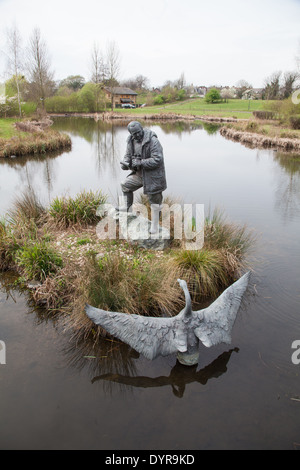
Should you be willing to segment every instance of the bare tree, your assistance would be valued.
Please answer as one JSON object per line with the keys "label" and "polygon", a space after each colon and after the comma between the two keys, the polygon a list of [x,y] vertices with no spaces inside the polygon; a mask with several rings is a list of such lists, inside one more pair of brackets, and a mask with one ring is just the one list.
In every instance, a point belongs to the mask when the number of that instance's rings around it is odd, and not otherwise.
{"label": "bare tree", "polygon": [[106,59],[108,76],[107,77],[107,82],[109,86],[111,94],[111,106],[113,111],[114,105],[114,99],[115,87],[118,86],[118,80],[120,72],[120,61],[121,63],[120,53],[119,49],[117,45],[114,41],[108,43],[106,51]]}
{"label": "bare tree", "polygon": [[41,34],[39,28],[35,28],[30,39],[28,49],[28,64],[27,64],[29,75],[31,92],[37,102],[41,102],[43,110],[45,109],[45,98],[51,95],[53,88],[53,78],[54,74],[50,68],[50,59],[47,46],[45,42],[41,37]]}
{"label": "bare tree", "polygon": [[174,82],[174,86],[180,90],[184,88],[186,86],[186,82],[184,72],[182,72],[179,78],[180,79],[178,79]]}
{"label": "bare tree", "polygon": [[283,82],[283,96],[284,98],[288,98],[292,93],[294,90],[294,86],[296,81],[299,77],[299,73],[295,71],[290,71],[292,72],[286,72],[284,73]]}
{"label": "bare tree", "polygon": [[265,99],[270,100],[279,98],[280,86],[281,71],[276,71],[278,72],[275,72],[270,76],[265,79],[264,95]]}
{"label": "bare tree", "polygon": [[17,93],[17,98],[20,118],[22,116],[21,103],[21,86],[20,82],[22,78],[23,60],[22,40],[20,34],[16,25],[14,25],[9,29],[7,29],[7,49],[8,69],[9,73],[13,78],[16,87]]}
{"label": "bare tree", "polygon": [[[91,71],[91,80],[96,86],[96,112],[98,112],[101,95],[104,94],[103,89],[105,81],[108,75],[108,68],[104,58],[103,53],[100,49],[98,44],[94,43],[91,54],[91,63],[90,67]],[[102,96],[102,101],[104,101],[104,105],[106,110],[106,101],[105,96]]]}
{"label": "bare tree", "polygon": [[127,87],[133,90],[148,90],[149,88],[149,79],[146,77],[142,75],[137,75],[136,77],[127,79],[122,81],[122,86]]}
{"label": "bare tree", "polygon": [[108,68],[106,63],[105,62],[104,56],[102,51],[97,43],[94,43],[91,54],[91,63],[90,67],[91,73],[91,81],[96,84],[103,83],[104,83],[107,78],[108,72]]}
{"label": "bare tree", "polygon": [[240,79],[236,84],[237,91],[236,92],[238,98],[242,98],[243,94],[247,89],[251,89],[253,88],[251,84],[245,80],[244,79]]}

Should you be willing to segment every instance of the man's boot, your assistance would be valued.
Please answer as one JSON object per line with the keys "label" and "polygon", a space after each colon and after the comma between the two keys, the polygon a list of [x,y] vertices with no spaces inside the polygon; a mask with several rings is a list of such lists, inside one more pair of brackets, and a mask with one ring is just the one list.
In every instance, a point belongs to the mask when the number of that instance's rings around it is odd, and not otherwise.
{"label": "man's boot", "polygon": [[[129,212],[131,207],[133,203],[133,192],[123,192],[123,196],[121,197],[119,199],[121,204],[117,207],[114,209],[119,212]],[[121,199],[122,197],[123,201],[121,201]]]}
{"label": "man's boot", "polygon": [[161,205],[159,204],[151,204],[151,226],[149,232],[151,234],[157,233],[159,229],[159,218],[161,209]]}

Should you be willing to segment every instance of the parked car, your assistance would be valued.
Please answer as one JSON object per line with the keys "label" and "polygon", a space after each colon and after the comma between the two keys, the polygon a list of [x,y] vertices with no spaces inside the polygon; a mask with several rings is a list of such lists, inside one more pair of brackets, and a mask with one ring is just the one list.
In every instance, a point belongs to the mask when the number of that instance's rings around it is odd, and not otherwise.
{"label": "parked car", "polygon": [[127,104],[129,103],[125,104],[122,104],[122,108],[135,108],[135,106],[131,104]]}

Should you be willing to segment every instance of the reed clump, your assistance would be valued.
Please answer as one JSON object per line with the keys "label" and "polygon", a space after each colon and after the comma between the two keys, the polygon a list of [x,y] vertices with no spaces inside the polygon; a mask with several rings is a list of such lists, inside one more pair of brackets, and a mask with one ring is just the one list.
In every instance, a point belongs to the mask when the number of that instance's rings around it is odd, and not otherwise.
{"label": "reed clump", "polygon": [[0,139],[0,158],[15,156],[19,156],[31,154],[44,154],[48,152],[64,149],[71,149],[71,140],[69,136],[65,134],[52,130],[46,130],[37,132],[25,133],[26,134],[21,133],[8,139]]}
{"label": "reed clump", "polygon": [[95,192],[91,191],[83,191],[73,198],[71,197],[58,197],[53,200],[48,211],[49,218],[49,222],[52,222],[56,226],[65,228],[75,224],[82,225],[88,225],[93,224],[99,221],[99,217],[97,214],[97,209],[107,201],[107,196],[100,191]]}
{"label": "reed clump", "polygon": [[254,244],[255,238],[253,234],[244,226],[240,227],[235,224],[228,222],[224,216],[219,210],[215,210],[212,215],[208,215],[205,220],[204,233],[204,244],[201,250],[188,250],[180,248],[172,253],[173,261],[179,270],[179,277],[186,279],[192,296],[194,300],[200,302],[205,298],[211,298],[216,296],[240,275],[246,266],[246,258]]}

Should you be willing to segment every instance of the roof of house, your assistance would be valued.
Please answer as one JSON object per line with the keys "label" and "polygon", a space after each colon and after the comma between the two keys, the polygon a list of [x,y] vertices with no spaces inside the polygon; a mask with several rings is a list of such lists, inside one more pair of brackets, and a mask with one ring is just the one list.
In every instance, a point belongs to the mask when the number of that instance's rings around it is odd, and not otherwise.
{"label": "roof of house", "polygon": [[106,87],[106,91],[107,89],[110,93],[111,91],[115,94],[124,95],[137,95],[137,93],[131,89],[130,88],[122,87]]}

